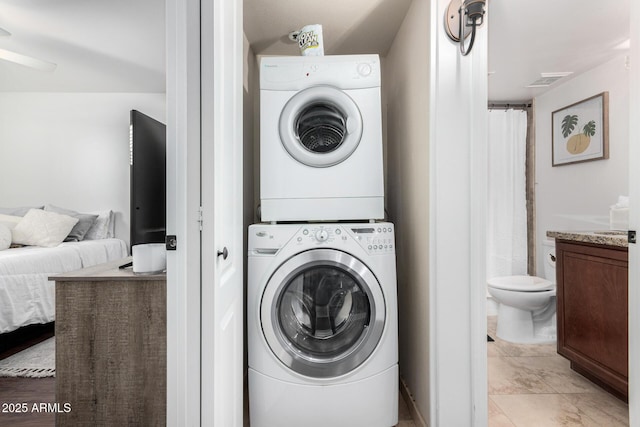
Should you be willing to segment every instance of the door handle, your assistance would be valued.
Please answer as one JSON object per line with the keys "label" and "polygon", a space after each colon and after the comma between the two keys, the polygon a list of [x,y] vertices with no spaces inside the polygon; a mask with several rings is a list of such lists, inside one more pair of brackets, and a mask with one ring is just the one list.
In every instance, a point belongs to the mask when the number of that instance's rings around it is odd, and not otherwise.
{"label": "door handle", "polygon": [[226,260],[228,256],[228,251],[226,247],[224,247],[222,251],[217,251],[217,255],[218,257],[222,256],[224,261],[225,260]]}

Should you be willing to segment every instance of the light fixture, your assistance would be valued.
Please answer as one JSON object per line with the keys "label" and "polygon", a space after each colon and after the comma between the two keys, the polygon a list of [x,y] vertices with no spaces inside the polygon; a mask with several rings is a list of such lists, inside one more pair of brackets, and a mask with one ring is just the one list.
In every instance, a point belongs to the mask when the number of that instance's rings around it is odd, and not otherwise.
{"label": "light fixture", "polygon": [[[42,60],[8,50],[0,48],[0,59],[42,71],[52,72],[57,68],[57,64],[47,61]],[[10,32],[0,27],[0,37],[7,37],[12,36]]]}
{"label": "light fixture", "polygon": [[[445,30],[450,39],[459,43],[460,51],[463,56],[467,55],[471,52],[475,39],[476,27],[482,25],[485,12],[484,7],[487,0],[451,0],[447,8],[445,18]],[[465,48],[465,44],[464,39],[470,35],[471,37],[468,48]]]}
{"label": "light fixture", "polygon": [[55,70],[57,66],[57,64],[14,52],[4,49],[0,48],[0,60],[3,60],[18,64],[41,71],[51,72]]}

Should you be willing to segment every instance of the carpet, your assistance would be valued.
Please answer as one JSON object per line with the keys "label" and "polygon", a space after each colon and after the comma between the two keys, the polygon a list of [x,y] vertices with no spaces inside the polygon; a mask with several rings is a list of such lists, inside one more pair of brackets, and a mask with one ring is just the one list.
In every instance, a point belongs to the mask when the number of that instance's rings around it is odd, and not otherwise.
{"label": "carpet", "polygon": [[0,360],[0,377],[28,377],[32,378],[55,377],[55,336],[15,354],[4,359]]}

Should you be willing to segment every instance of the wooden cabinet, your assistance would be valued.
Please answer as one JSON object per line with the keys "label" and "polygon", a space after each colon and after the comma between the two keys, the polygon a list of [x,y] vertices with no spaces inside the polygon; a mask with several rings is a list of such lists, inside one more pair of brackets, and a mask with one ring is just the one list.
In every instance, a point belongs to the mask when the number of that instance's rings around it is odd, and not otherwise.
{"label": "wooden cabinet", "polygon": [[166,409],[166,275],[135,275],[130,271],[117,269],[127,259],[52,277],[56,282],[56,402],[71,404],[71,412],[56,414],[56,426],[132,425],[141,426],[165,426]]}
{"label": "wooden cabinet", "polygon": [[628,396],[628,255],[627,248],[556,240],[556,250],[558,343],[558,352],[570,360],[573,369],[606,389],[627,402]]}

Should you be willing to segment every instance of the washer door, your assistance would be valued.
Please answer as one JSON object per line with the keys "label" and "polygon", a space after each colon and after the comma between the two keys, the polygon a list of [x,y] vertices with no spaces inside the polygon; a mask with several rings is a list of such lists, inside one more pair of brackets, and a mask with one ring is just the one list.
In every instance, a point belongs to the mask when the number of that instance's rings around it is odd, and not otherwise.
{"label": "washer door", "polygon": [[362,137],[362,119],[359,109],[353,100],[342,91],[330,86],[316,86],[301,91],[292,97],[285,106],[280,117],[279,130],[282,143],[285,148],[294,159],[308,166],[315,167],[329,167],[344,161],[355,151]]}
{"label": "washer door", "polygon": [[317,249],[298,254],[282,264],[269,280],[262,298],[260,314],[263,332],[270,348],[283,364],[300,374],[318,378],[335,377],[349,372],[364,362],[376,348],[382,335],[385,321],[385,310],[384,297],[379,283],[369,268],[356,258],[344,252],[328,249]]}

